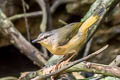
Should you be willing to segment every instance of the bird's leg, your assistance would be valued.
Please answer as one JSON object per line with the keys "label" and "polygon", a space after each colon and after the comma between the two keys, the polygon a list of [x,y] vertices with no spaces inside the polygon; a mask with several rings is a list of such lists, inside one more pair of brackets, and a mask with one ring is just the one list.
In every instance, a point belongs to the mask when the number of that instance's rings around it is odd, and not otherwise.
{"label": "bird's leg", "polygon": [[[67,56],[65,55],[63,56],[63,58],[55,65],[54,69],[52,69],[52,72],[54,72],[59,69],[66,64],[76,55],[76,53],[73,53],[67,60],[65,60]],[[55,76],[52,76],[50,77],[51,78],[51,80],[54,80]],[[65,61],[64,60],[65,60]]]}
{"label": "bird's leg", "polygon": [[[56,63],[54,70],[53,68],[53,72],[54,72],[59,69],[59,66],[66,58],[65,54],[62,58],[63,59],[59,59],[61,60],[57,62],[57,65]],[[56,80],[54,79],[55,77],[55,76],[51,76],[50,79],[52,80]]]}
{"label": "bird's leg", "polygon": [[[63,66],[68,63],[76,54],[74,53],[67,60],[65,60],[67,56],[65,54],[62,59],[60,59],[60,61],[55,65],[55,68],[53,69],[54,71],[53,72],[54,72],[59,69]],[[49,77],[51,78],[51,80],[54,80],[54,76]],[[64,60],[65,60],[65,61]]]}
{"label": "bird's leg", "polygon": [[76,54],[77,53],[73,53],[65,62],[69,62]]}
{"label": "bird's leg", "polygon": [[[64,55],[62,61],[61,59],[57,65],[56,63],[56,70],[60,69],[60,68],[68,63],[76,54],[77,53],[73,53],[66,61],[65,58],[66,60],[66,55]],[[64,60],[65,60],[65,61],[64,62]]]}
{"label": "bird's leg", "polygon": [[60,68],[65,65],[69,63],[68,62],[77,54],[75,53],[73,53],[68,59],[62,62],[61,63],[58,67],[59,68]]}
{"label": "bird's leg", "polygon": [[64,61],[66,59],[66,55],[65,54],[61,60],[60,58],[60,60],[56,65],[55,69],[57,70],[59,65],[60,65],[60,63]]}

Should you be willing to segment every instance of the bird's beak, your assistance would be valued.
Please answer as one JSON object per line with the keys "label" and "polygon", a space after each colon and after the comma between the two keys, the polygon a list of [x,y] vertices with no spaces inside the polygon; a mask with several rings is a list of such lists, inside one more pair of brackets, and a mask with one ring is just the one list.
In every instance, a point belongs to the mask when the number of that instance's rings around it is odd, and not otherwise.
{"label": "bird's beak", "polygon": [[36,39],[32,41],[32,43],[36,43],[40,40]]}

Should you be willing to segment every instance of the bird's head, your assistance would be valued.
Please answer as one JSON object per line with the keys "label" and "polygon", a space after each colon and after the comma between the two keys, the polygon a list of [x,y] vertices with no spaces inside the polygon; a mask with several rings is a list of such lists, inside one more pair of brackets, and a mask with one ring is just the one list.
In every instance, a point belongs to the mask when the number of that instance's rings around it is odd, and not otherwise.
{"label": "bird's head", "polygon": [[34,43],[41,43],[41,44],[46,42],[47,45],[49,41],[50,40],[48,40],[51,35],[52,37],[52,33],[48,32],[44,32],[40,34],[39,35],[36,39],[31,42]]}

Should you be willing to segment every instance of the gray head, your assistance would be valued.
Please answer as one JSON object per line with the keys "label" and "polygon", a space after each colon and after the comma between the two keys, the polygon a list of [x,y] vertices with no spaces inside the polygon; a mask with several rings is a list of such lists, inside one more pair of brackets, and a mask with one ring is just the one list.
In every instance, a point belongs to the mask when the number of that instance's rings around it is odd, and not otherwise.
{"label": "gray head", "polygon": [[32,43],[38,43],[36,42],[41,41],[48,38],[49,37],[53,35],[54,34],[52,34],[49,32],[44,32],[40,34],[37,38],[38,39],[33,40]]}

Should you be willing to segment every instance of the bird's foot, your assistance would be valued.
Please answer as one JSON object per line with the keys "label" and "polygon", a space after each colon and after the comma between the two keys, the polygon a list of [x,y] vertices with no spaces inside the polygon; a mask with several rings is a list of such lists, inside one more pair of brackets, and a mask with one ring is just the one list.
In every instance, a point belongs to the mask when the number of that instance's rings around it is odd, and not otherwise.
{"label": "bird's foot", "polygon": [[[43,71],[43,75],[48,74],[55,72],[63,67],[63,66],[68,64],[68,61],[64,61],[60,63],[49,67],[48,68],[44,68]],[[54,76],[51,76],[51,80],[54,80]]]}

